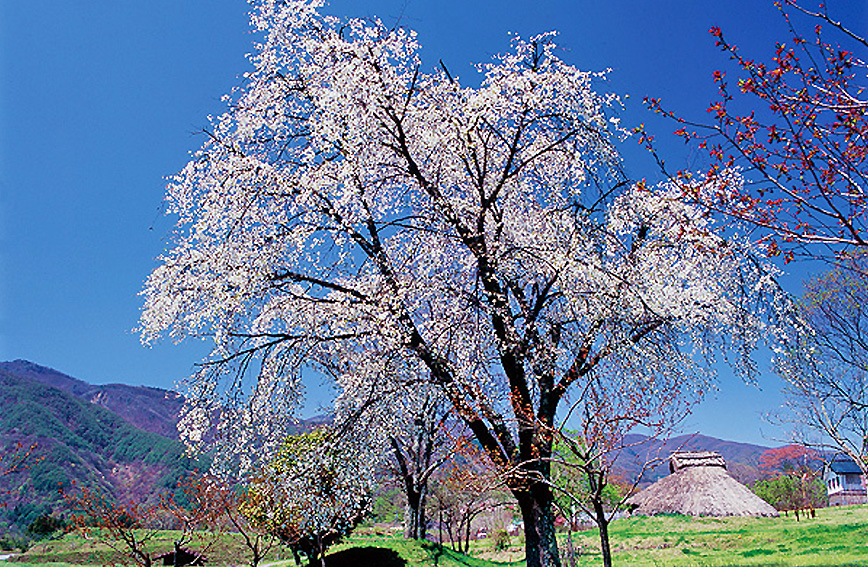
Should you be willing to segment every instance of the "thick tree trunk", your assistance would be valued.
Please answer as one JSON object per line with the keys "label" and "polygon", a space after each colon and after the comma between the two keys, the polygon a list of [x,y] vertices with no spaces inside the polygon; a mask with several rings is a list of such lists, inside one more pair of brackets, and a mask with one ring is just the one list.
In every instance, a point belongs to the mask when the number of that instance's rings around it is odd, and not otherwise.
{"label": "thick tree trunk", "polygon": [[594,501],[595,517],[599,530],[599,534],[604,567],[612,567],[612,561],[608,530],[608,519],[606,515],[601,502],[597,500],[598,501]]}
{"label": "thick tree trunk", "polygon": [[405,508],[404,521],[404,537],[408,539],[425,539],[426,535],[426,528],[427,520],[425,514],[425,504],[427,493],[427,486],[424,486],[419,489],[408,489],[406,495],[407,503]]}
{"label": "thick tree trunk", "polygon": [[560,561],[556,539],[553,504],[553,498],[550,490],[542,484],[534,484],[528,490],[514,492],[522,514],[524,525],[526,556],[526,567],[560,567]]}

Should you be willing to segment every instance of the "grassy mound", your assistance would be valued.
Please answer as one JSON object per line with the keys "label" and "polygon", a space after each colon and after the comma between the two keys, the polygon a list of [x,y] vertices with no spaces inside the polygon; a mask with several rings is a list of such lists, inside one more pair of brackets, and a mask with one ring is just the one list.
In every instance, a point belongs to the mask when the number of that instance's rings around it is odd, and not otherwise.
{"label": "grassy mound", "polygon": [[523,561],[502,563],[455,552],[450,549],[429,541],[414,541],[392,536],[358,536],[338,545],[326,555],[327,567],[506,567],[519,567],[524,565]]}

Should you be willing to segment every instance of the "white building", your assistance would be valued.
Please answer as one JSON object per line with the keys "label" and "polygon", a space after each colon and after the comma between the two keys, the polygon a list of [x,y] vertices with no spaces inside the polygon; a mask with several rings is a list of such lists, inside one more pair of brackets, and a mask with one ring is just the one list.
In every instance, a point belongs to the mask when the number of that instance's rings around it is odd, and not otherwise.
{"label": "white building", "polygon": [[866,484],[861,471],[857,464],[851,459],[838,456],[826,465],[824,475],[830,506],[857,504],[863,504],[868,503],[868,495],[866,495]]}

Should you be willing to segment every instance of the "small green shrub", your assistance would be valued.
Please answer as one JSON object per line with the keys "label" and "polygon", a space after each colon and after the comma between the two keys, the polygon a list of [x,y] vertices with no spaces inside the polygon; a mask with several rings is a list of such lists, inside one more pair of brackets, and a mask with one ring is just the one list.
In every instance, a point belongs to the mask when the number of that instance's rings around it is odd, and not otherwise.
{"label": "small green shrub", "polygon": [[511,542],[509,533],[505,530],[501,529],[494,532],[493,537],[493,548],[497,551],[503,551],[509,548]]}
{"label": "small green shrub", "polygon": [[65,529],[68,524],[64,519],[48,514],[42,514],[29,524],[26,531],[37,539],[44,539],[50,537],[56,532]]}
{"label": "small green shrub", "polygon": [[5,551],[17,551],[21,553],[25,553],[29,547],[30,541],[25,538],[18,538],[8,534],[0,537],[0,550]]}

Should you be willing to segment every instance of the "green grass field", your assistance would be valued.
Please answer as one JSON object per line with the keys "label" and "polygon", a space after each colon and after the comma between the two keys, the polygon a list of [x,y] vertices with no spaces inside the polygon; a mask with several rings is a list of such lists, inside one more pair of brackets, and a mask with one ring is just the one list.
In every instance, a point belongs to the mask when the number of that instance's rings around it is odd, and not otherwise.
{"label": "green grass field", "polygon": [[[611,527],[614,565],[618,567],[829,567],[868,566],[868,506],[819,509],[817,518],[798,521],[792,516],[777,518],[693,518],[678,516],[629,518],[614,522]],[[332,567],[518,567],[523,566],[521,541],[515,538],[508,550],[495,552],[489,539],[472,543],[470,555],[459,554],[429,542],[415,542],[384,535],[356,535],[331,550],[326,561]],[[73,565],[99,565],[122,561],[100,544],[72,533],[59,540],[38,544],[25,554],[14,559],[20,564],[64,566]],[[222,535],[207,552],[209,567],[244,564],[246,556],[241,546],[229,535]],[[575,563],[580,567],[601,565],[596,530],[572,534],[572,546],[579,551]],[[170,549],[174,534],[166,531],[154,544],[156,549]],[[278,550],[266,559],[266,564],[287,559],[286,550]],[[192,548],[205,542],[194,542]]]}
{"label": "green grass field", "polygon": [[[801,567],[824,566],[868,566],[868,507],[820,509],[816,518],[798,521],[793,516],[774,518],[692,518],[680,516],[630,518],[612,523],[611,530],[614,565],[629,567],[688,566],[773,566]],[[585,550],[578,564],[583,566],[601,564],[595,533],[585,532],[573,540]]]}

